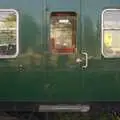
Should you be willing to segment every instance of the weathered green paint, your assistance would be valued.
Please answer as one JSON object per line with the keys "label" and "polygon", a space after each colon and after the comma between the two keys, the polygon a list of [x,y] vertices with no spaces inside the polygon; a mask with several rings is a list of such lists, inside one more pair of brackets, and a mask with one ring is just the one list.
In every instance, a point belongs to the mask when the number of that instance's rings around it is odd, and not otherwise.
{"label": "weathered green paint", "polygon": [[[0,77],[1,75],[0,84],[0,100],[15,101],[29,101],[60,102],[69,102],[102,101],[109,101],[113,100],[116,101],[120,100],[120,80],[119,82],[120,77],[119,73],[120,67],[119,63],[120,63],[119,59],[108,60],[101,58],[100,43],[100,16],[103,9],[107,7],[116,7],[120,4],[119,0],[72,0],[68,2],[68,0],[49,0],[45,2],[45,0],[8,0],[0,0],[0,8],[8,9],[9,8],[17,9],[20,14],[20,54],[16,59],[12,60],[0,60]],[[76,11],[78,14],[78,24],[77,43],[78,53],[74,55],[63,56],[57,55],[52,55],[48,50],[49,21],[49,14],[53,11]],[[89,62],[87,69],[83,70],[81,68],[78,64],[75,63],[75,58],[79,56],[82,49],[88,53],[89,58],[88,62]],[[19,65],[23,65],[24,70],[20,70]]]}

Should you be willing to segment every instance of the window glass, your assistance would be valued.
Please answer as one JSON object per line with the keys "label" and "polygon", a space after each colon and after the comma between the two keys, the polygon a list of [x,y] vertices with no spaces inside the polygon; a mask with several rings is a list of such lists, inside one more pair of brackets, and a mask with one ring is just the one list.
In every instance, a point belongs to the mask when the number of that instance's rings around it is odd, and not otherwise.
{"label": "window glass", "polygon": [[111,57],[113,58],[116,57],[120,57],[120,9],[105,9],[102,13],[102,55],[103,53],[104,57],[109,57],[107,58]]}
{"label": "window glass", "polygon": [[18,55],[19,51],[19,43],[18,39],[19,35],[18,37],[19,23],[19,15],[17,11],[13,9],[0,9],[0,58],[14,58]]}
{"label": "window glass", "polygon": [[53,53],[71,53],[75,52],[76,44],[76,14],[72,12],[66,12],[68,13],[64,12],[60,13],[61,12],[54,12],[56,13],[51,13],[50,28],[50,37],[51,49]]}

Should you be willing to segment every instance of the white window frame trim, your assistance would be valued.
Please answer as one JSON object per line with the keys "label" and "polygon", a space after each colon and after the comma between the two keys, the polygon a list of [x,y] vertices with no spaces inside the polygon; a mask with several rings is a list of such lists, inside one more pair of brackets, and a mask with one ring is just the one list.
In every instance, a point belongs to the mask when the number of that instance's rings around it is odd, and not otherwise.
{"label": "white window frame trim", "polygon": [[19,54],[19,12],[15,9],[0,9],[0,12],[15,12],[16,16],[16,53],[13,55],[0,55],[0,59],[7,59],[16,58]]}
{"label": "white window frame trim", "polygon": [[106,11],[110,10],[117,11],[115,10],[120,10],[119,8],[106,8],[108,9],[104,9],[102,12],[101,17],[101,51],[102,55],[106,58],[120,58],[120,56],[106,56],[104,53],[104,17],[103,16]]}

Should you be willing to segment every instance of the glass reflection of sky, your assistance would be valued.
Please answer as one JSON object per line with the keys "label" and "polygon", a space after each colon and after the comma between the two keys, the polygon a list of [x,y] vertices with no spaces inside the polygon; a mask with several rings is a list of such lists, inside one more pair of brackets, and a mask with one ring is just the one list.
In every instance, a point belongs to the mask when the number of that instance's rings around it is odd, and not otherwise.
{"label": "glass reflection of sky", "polygon": [[106,10],[103,15],[104,28],[110,28],[115,29],[116,28],[120,28],[120,10]]}
{"label": "glass reflection of sky", "polygon": [[104,14],[104,21],[120,21],[120,10],[107,10]]}
{"label": "glass reflection of sky", "polygon": [[11,11],[7,12],[4,12],[0,11],[0,21],[4,20],[9,14],[14,14],[14,12],[9,12]]}

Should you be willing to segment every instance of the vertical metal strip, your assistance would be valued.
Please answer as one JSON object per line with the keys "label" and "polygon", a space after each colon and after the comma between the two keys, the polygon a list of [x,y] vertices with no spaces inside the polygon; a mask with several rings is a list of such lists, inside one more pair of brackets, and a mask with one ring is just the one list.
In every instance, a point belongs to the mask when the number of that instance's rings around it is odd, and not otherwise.
{"label": "vertical metal strip", "polygon": [[40,47],[42,50],[43,38],[43,20],[44,22],[43,17],[43,0],[41,0],[41,18],[42,16],[41,21],[41,38],[40,43]]}
{"label": "vertical metal strip", "polygon": [[44,35],[44,42],[45,40],[44,45],[44,50],[47,49],[48,45],[47,46],[47,42],[48,34],[47,33],[48,29],[47,31],[48,27],[47,16],[48,7],[47,6],[47,0],[44,0],[44,6],[43,4],[44,8],[44,24],[45,30],[44,28],[45,35],[44,33],[45,37]]}

